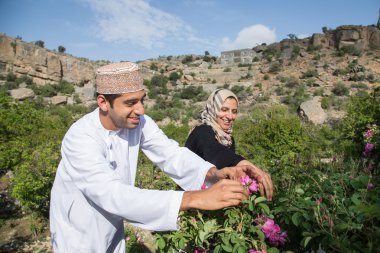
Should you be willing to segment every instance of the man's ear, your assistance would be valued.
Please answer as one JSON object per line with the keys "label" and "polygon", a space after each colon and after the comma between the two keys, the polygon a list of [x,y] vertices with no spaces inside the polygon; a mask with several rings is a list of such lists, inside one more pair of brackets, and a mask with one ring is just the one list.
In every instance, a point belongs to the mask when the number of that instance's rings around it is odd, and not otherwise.
{"label": "man's ear", "polygon": [[101,111],[106,112],[108,111],[108,103],[105,97],[103,96],[105,95],[98,95],[97,100],[98,105]]}

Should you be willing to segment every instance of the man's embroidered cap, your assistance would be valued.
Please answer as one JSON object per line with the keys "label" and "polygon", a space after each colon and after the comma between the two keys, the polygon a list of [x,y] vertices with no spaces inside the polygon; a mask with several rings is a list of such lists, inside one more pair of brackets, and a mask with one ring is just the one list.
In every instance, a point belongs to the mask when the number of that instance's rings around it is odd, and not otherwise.
{"label": "man's embroidered cap", "polygon": [[122,62],[118,63],[114,63],[107,65],[101,67],[96,70],[96,91],[101,94],[120,94],[138,91],[144,89],[143,82],[143,78],[140,72],[139,67],[137,64],[130,62]]}

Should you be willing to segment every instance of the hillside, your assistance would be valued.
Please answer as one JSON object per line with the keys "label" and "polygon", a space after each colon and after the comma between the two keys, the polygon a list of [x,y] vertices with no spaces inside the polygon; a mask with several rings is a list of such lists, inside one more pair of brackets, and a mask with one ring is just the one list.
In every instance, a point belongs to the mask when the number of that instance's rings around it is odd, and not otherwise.
{"label": "hillside", "polygon": [[[289,106],[291,113],[303,112],[302,116],[316,124],[333,123],[344,117],[344,103],[351,96],[360,96],[371,92],[374,87],[380,87],[380,28],[373,26],[341,26],[334,30],[327,30],[304,39],[294,37],[269,45],[259,45],[250,50],[254,56],[251,62],[239,62],[238,57],[233,64],[222,64],[222,56],[196,55],[167,56],[138,62],[142,70],[147,88],[148,98],[146,103],[147,113],[164,126],[171,121],[178,124],[192,123],[209,93],[217,87],[227,87],[233,90],[241,100],[241,115],[259,106],[266,107],[279,104]],[[77,105],[94,106],[94,72],[96,68],[107,63],[107,61],[92,61],[47,49],[0,33],[0,89],[9,93],[17,101],[34,100],[44,105]],[[49,238],[45,223],[34,223],[34,218],[26,218],[21,215],[8,220],[2,220],[0,251],[20,250],[24,252],[49,251]],[[8,186],[13,171],[9,170],[0,180],[0,195],[5,197],[2,204],[8,204],[9,197]],[[46,154],[49,158],[52,152],[56,151],[59,158],[59,151],[38,149],[33,146],[33,154]],[[58,137],[54,131],[46,140],[54,141],[53,137]],[[19,151],[19,146],[9,151],[10,156]],[[63,118],[57,109],[57,114],[47,118]],[[39,234],[43,237],[41,242],[34,240]],[[36,122],[44,118],[37,113]],[[30,117],[21,114],[19,120]],[[33,239],[29,242],[24,242],[25,238]],[[55,159],[47,159],[53,164]],[[38,162],[44,160],[37,157]],[[42,168],[49,167],[43,164]],[[25,134],[30,134],[28,129]]]}
{"label": "hillside", "polygon": [[[161,75],[171,80],[167,85],[170,92],[162,95],[170,98],[187,87],[202,87],[198,92],[202,90],[208,94],[217,87],[228,87],[241,94],[243,108],[248,108],[255,104],[261,103],[269,105],[283,103],[297,108],[302,102],[314,96],[331,97],[333,89],[338,85],[338,89],[348,89],[349,93],[339,95],[353,95],[367,91],[380,82],[380,31],[378,27],[372,26],[341,26],[334,30],[324,30],[323,34],[317,33],[308,38],[298,39],[294,36],[275,44],[258,46],[252,49],[256,56],[251,63],[221,64],[221,57],[189,55],[161,57],[157,59],[150,59],[139,62],[146,80],[150,80],[154,75]],[[104,61],[95,62],[43,48],[34,44],[0,34],[0,73],[3,77],[0,85],[6,85],[5,76],[11,72],[16,76],[28,76],[37,87],[60,83],[62,80],[73,84],[74,90],[72,94],[53,93],[44,98],[45,103],[62,104],[81,103],[85,105],[92,105],[94,101],[94,71],[97,67],[108,63]],[[28,85],[22,84],[11,87],[13,96],[19,100],[38,97],[36,93],[28,89]],[[338,112],[330,111],[329,115],[333,118],[340,117]],[[156,100],[150,100],[147,105],[153,107]],[[325,98],[324,104],[335,104]],[[186,105],[190,102],[185,100]]]}

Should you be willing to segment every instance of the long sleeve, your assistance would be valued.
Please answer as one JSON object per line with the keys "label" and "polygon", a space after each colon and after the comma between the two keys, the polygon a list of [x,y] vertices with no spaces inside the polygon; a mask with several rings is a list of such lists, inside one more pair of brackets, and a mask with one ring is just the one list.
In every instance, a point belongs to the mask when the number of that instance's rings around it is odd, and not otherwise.
{"label": "long sleeve", "polygon": [[214,131],[212,130],[211,126],[205,125],[200,125],[195,128],[191,133],[186,141],[185,146],[204,159],[209,162],[215,165],[219,169],[230,166],[234,166],[245,158],[235,153],[234,142],[231,148],[228,147],[221,144],[216,140]]}
{"label": "long sleeve", "polygon": [[167,138],[166,136],[149,117],[145,117],[146,122],[143,128],[143,131],[141,143],[143,152],[147,155],[150,160],[156,164],[180,186],[186,190],[198,190],[204,182],[206,174],[211,167],[214,167],[214,165],[206,161],[185,147],[180,147],[176,141]]}

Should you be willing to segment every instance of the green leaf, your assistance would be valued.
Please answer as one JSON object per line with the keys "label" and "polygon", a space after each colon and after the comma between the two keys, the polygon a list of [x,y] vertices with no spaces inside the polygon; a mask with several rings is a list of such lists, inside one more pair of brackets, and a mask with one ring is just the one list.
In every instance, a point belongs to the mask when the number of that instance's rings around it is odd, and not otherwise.
{"label": "green leaf", "polygon": [[264,201],[266,201],[266,198],[261,196],[261,197],[256,198],[254,201],[255,205]]}
{"label": "green leaf", "polygon": [[360,196],[359,195],[355,193],[355,194],[352,195],[351,200],[355,205],[360,205],[361,203],[361,201],[359,199]]}
{"label": "green leaf", "polygon": [[223,244],[221,245],[224,251],[228,252],[232,252],[232,247],[229,243],[228,245]]}
{"label": "green leaf", "polygon": [[234,252],[238,252],[238,248],[241,246],[239,244],[235,244],[232,251],[232,252],[236,253]]}
{"label": "green leaf", "polygon": [[245,251],[244,247],[240,246],[239,247],[237,252],[240,253],[246,253],[246,249]]}
{"label": "green leaf", "polygon": [[310,237],[306,237],[303,244],[304,244],[304,247],[305,249],[311,239],[313,238],[309,236]]}
{"label": "green leaf", "polygon": [[262,240],[262,243],[265,239],[265,236],[263,232],[261,230],[257,230],[256,233],[258,236],[261,242]]}
{"label": "green leaf", "polygon": [[267,251],[267,253],[279,253],[280,252],[277,248],[273,247],[271,249],[270,247]]}
{"label": "green leaf", "polygon": [[186,248],[185,247],[185,239],[183,237],[179,240],[179,244],[178,244],[180,249]]}
{"label": "green leaf", "polygon": [[205,238],[206,234],[206,232],[202,230],[200,231],[199,232],[199,238],[201,242],[202,244]]}
{"label": "green leaf", "polygon": [[252,211],[254,210],[254,207],[252,202],[249,202],[248,207],[249,210]]}
{"label": "green leaf", "polygon": [[165,247],[165,242],[163,238],[162,237],[157,240],[157,245],[160,249],[164,249]]}
{"label": "green leaf", "polygon": [[213,253],[217,253],[221,252],[221,247],[222,246],[218,245],[214,248]]}
{"label": "green leaf", "polygon": [[263,211],[267,214],[269,214],[270,210],[268,206],[264,203],[259,203],[258,206],[263,210],[265,210]]}
{"label": "green leaf", "polygon": [[296,188],[295,191],[297,193],[300,195],[303,195],[305,193],[303,189],[299,188]]}
{"label": "green leaf", "polygon": [[299,213],[294,213],[291,218],[294,225],[298,227],[299,223],[300,225],[300,220],[301,214]]}

